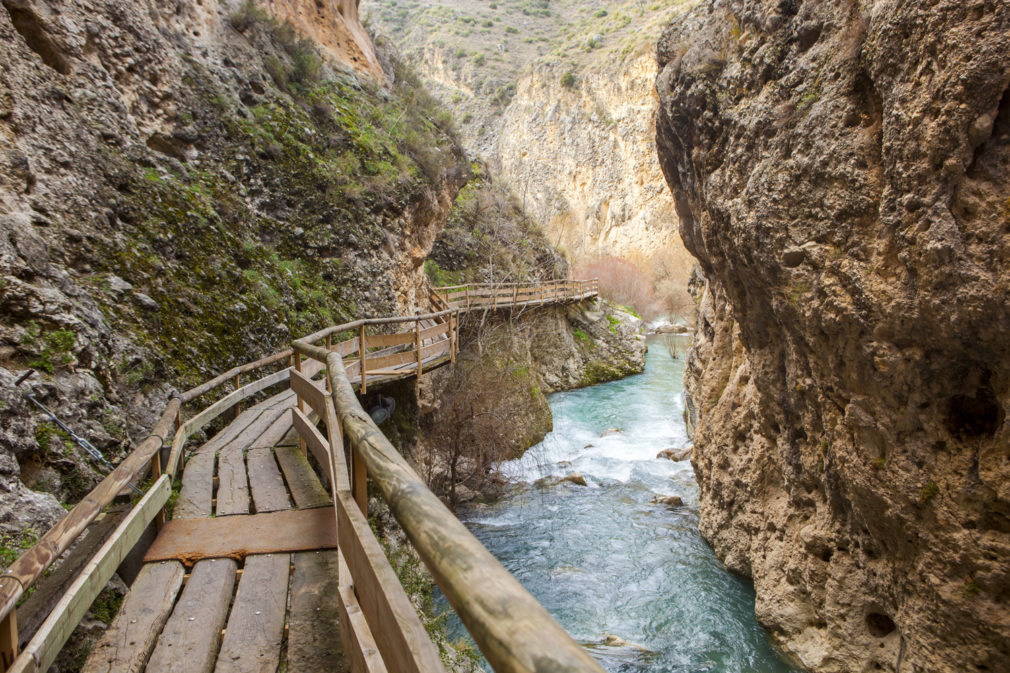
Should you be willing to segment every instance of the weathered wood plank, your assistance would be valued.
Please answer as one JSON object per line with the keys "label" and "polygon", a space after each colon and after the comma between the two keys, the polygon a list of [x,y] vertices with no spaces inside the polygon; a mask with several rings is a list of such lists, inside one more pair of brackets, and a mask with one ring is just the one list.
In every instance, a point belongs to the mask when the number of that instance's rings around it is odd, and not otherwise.
{"label": "weathered wood plank", "polygon": [[279,418],[288,413],[288,408],[274,408],[264,409],[260,416],[248,426],[225,447],[221,451],[237,449],[246,449],[252,446],[257,439]]}
{"label": "weathered wood plank", "polygon": [[144,673],[210,673],[216,660],[221,639],[221,630],[228,614],[236,579],[237,563],[231,559],[210,559],[196,564],[177,604],[157,643]]}
{"label": "weathered wood plank", "polygon": [[55,660],[56,656],[118,566],[139,539],[144,530],[167,500],[171,491],[170,481],[167,475],[163,475],[151,487],[145,495],[125,517],[108,541],[103,545],[71,586],[21,654],[15,661],[9,672],[18,673],[47,670]]}
{"label": "weathered wood plank", "polygon": [[249,510],[249,491],[244,453],[240,450],[232,447],[227,447],[218,454],[218,486],[215,511],[217,516],[221,516],[237,514],[247,514]]}
{"label": "weathered wood plank", "polygon": [[247,557],[215,669],[215,673],[275,673],[279,664],[283,636],[290,562],[290,554],[271,554]]}
{"label": "weathered wood plank", "polygon": [[281,441],[290,430],[292,421],[289,412],[285,409],[285,413],[281,414],[253,443],[250,448],[254,449],[261,448],[271,448],[281,442]]}
{"label": "weathered wood plank", "polygon": [[278,552],[303,551],[335,548],[337,544],[335,514],[332,507],[299,510],[289,510],[251,515],[237,515],[219,518],[176,520],[167,522],[161,533],[145,553],[144,562],[175,559],[188,564],[208,558],[241,558],[245,556]]}
{"label": "weathered wood plank", "polygon": [[256,513],[263,513],[291,509],[291,504],[284,481],[279,469],[272,450],[268,448],[249,449],[246,455],[249,482]]}
{"label": "weathered wood plank", "polygon": [[207,517],[212,515],[213,484],[215,453],[197,453],[191,456],[185,465],[180,493],[175,504],[173,518],[179,519]]}
{"label": "weathered wood plank", "polygon": [[427,340],[440,335],[447,335],[449,327],[447,323],[437,324],[434,326],[423,329],[420,330],[420,336],[422,340]]}
{"label": "weathered wood plank", "polygon": [[117,616],[90,653],[82,669],[82,673],[140,673],[155,646],[157,638],[170,615],[183,582],[185,568],[180,562],[170,561],[144,565],[125,598]]}
{"label": "weathered wood plank", "polygon": [[297,507],[302,508],[322,507],[331,504],[330,498],[305,456],[295,447],[276,447],[275,452],[276,458],[282,469],[290,491]]}
{"label": "weathered wood plank", "polygon": [[317,462],[323,469],[322,481],[324,485],[329,484],[332,478],[332,468],[329,450],[329,444],[311,421],[300,411],[294,409],[293,414],[294,426],[299,435],[305,442]]}
{"label": "weathered wood plank", "polygon": [[46,618],[79,571],[105,541],[125,513],[125,509],[116,509],[95,520],[87,529],[82,539],[68,551],[56,570],[36,582],[35,590],[27,600],[17,608],[18,631],[21,645],[26,643]]}
{"label": "weathered wood plank", "polygon": [[212,453],[219,450],[228,444],[243,431],[262,414],[263,410],[257,406],[244,411],[234,420],[230,424],[223,428],[209,440],[196,449],[195,453]]}
{"label": "weathered wood plank", "polygon": [[377,349],[412,343],[412,336],[408,333],[394,333],[396,334],[370,335],[366,338],[368,347]]}
{"label": "weathered wood plank", "polygon": [[339,587],[339,598],[341,637],[350,668],[353,673],[386,673],[387,670],[379,653],[378,648],[351,587],[348,585]]}
{"label": "weathered wood plank", "polygon": [[41,537],[39,541],[8,567],[0,581],[0,620],[8,615],[24,592],[79,536],[83,531],[129,482],[147,468],[153,455],[160,450],[165,436],[170,436],[170,429],[180,406],[179,398],[173,398],[169,403],[148,437],[139,443],[134,451],[108,475],[70,512]]}
{"label": "weathered wood plank", "polygon": [[353,579],[355,594],[372,632],[378,634],[385,643],[382,652],[384,662],[391,673],[412,673],[445,671],[437,650],[432,642],[369,526],[368,521],[358,508],[350,492],[338,492],[338,530],[339,546]]}
{"label": "weathered wood plank", "polygon": [[338,591],[338,557],[335,551],[297,553],[292,555],[293,573],[291,579],[288,624],[287,671],[303,673],[346,673],[349,669],[338,634],[340,626]]}
{"label": "weathered wood plank", "polygon": [[291,383],[293,391],[304,401],[321,417],[324,413],[325,403],[327,395],[322,388],[322,381],[316,382],[296,371],[292,376]]}

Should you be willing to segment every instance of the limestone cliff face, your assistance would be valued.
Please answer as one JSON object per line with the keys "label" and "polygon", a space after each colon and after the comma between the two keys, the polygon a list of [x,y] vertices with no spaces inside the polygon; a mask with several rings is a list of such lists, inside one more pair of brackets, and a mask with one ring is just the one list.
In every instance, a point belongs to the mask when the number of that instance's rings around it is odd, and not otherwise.
{"label": "limestone cliff face", "polygon": [[0,533],[42,532],[64,513],[58,501],[76,502],[98,477],[73,445],[30,406],[12,382],[30,366],[39,372],[27,384],[39,399],[114,460],[146,431],[165,403],[168,385],[184,387],[284,346],[293,336],[363,314],[388,314],[427,306],[427,283],[421,267],[468,172],[453,135],[429,121],[438,111],[388,54],[386,76],[349,0],[246,2],[75,0],[1,0],[0,7],[0,353]]}
{"label": "limestone cliff face", "polygon": [[729,568],[754,577],[758,618],[801,663],[816,671],[1010,671],[1010,430],[1005,419],[1010,397],[1010,109],[1010,4],[990,1],[840,3],[737,0],[707,4],[669,27],[660,42],[658,153],[677,204],[683,238],[704,269],[697,337],[686,379],[696,413],[694,465],[701,485],[702,531]]}
{"label": "limestone cliff face", "polygon": [[673,200],[663,184],[653,142],[657,101],[653,83],[657,67],[652,53],[629,58],[618,65],[603,64],[580,71],[569,84],[561,83],[567,69],[561,65],[536,64],[520,78],[514,98],[502,116],[493,155],[514,190],[544,227],[549,240],[562,246],[574,264],[608,254],[630,260],[666,291],[683,293],[692,263],[680,240]]}

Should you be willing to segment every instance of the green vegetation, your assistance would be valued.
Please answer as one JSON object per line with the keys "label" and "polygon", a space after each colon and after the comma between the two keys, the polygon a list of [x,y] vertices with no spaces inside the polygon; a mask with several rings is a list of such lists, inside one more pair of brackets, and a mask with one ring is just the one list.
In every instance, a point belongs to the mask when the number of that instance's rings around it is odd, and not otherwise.
{"label": "green vegetation", "polygon": [[22,553],[36,544],[38,540],[38,536],[33,529],[29,528],[19,533],[0,533],[0,566],[5,569],[12,564]]}
{"label": "green vegetation", "polygon": [[935,498],[939,493],[939,487],[936,482],[930,481],[921,488],[919,494],[919,499],[920,503],[926,504]]}
{"label": "green vegetation", "polygon": [[109,626],[115,617],[122,603],[124,597],[107,587],[101,591],[91,606],[90,611],[93,616]]}
{"label": "green vegetation", "polygon": [[575,328],[573,331],[573,334],[576,339],[586,344],[592,344],[592,339],[586,332],[579,328]]}
{"label": "green vegetation", "polygon": [[574,88],[576,82],[576,78],[573,72],[570,70],[567,71],[561,76],[560,81],[561,86],[570,89]]}
{"label": "green vegetation", "polygon": [[36,353],[36,357],[28,363],[30,367],[52,374],[56,368],[68,365],[74,360],[72,352],[76,339],[76,334],[72,330],[58,329],[43,333],[42,329],[35,321],[28,322],[21,340],[21,344]]}
{"label": "green vegetation", "polygon": [[[451,115],[428,94],[408,67],[393,59],[393,84],[387,89],[355,75],[331,71],[310,43],[288,26],[267,18],[248,2],[232,18],[232,23],[255,46],[270,77],[262,82],[264,91],[239,101],[196,61],[186,61],[185,86],[175,93],[196,134],[215,151],[205,153],[199,166],[170,161],[144,168],[112,147],[97,162],[116,188],[101,196],[116,204],[123,235],[101,241],[95,279],[114,274],[126,279],[158,305],[155,310],[108,295],[102,311],[157,356],[122,363],[115,373],[128,383],[141,385],[168,376],[182,386],[203,380],[207,375],[274,350],[292,337],[354,316],[365,292],[358,283],[361,259],[388,259],[374,253],[388,244],[390,222],[398,222],[417,194],[451,174],[461,175],[462,158]],[[57,335],[46,341],[36,335],[56,367],[68,359],[68,337]]]}
{"label": "green vegetation", "polygon": [[620,325],[621,320],[611,314],[607,314],[606,317],[609,323],[609,328],[612,333],[616,335],[618,332],[618,325]]}

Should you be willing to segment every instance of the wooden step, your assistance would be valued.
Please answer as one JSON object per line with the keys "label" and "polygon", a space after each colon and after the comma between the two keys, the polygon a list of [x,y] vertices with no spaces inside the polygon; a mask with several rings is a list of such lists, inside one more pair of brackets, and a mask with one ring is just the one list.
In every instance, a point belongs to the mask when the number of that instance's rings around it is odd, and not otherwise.
{"label": "wooden step", "polygon": [[296,447],[288,447],[280,446],[275,449],[275,455],[282,470],[290,492],[297,507],[302,508],[322,507],[331,504],[330,496],[323,487],[318,476],[312,468],[304,454]]}
{"label": "wooden step", "polygon": [[291,504],[285,484],[272,450],[268,448],[249,449],[246,455],[247,468],[254,506],[257,513],[270,512],[291,509]]}
{"label": "wooden step", "polygon": [[283,637],[290,564],[290,554],[270,554],[247,557],[215,669],[215,673],[276,673],[280,660]]}
{"label": "wooden step", "polygon": [[349,663],[344,659],[340,636],[339,607],[337,598],[338,582],[338,553],[334,551],[296,553],[292,555],[293,572],[290,589],[290,608],[288,623],[287,671],[303,673],[349,673]]}

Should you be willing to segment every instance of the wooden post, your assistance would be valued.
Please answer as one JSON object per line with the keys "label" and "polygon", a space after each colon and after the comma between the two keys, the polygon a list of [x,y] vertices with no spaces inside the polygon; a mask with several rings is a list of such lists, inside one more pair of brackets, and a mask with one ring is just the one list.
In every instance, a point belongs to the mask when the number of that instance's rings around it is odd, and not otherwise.
{"label": "wooden post", "polygon": [[514,287],[512,303],[514,307],[517,303],[518,299],[518,284],[515,284]]}
{"label": "wooden post", "polygon": [[[327,335],[325,339],[325,347],[328,352],[332,350],[332,335]],[[330,383],[329,378],[327,375],[324,379],[325,383],[324,382],[325,389],[328,393],[330,390]]]}
{"label": "wooden post", "polygon": [[5,619],[0,624],[0,662],[5,670],[11,666],[19,653],[19,643],[16,613],[16,609],[12,608]]}
{"label": "wooden post", "polygon": [[[295,352],[292,356],[294,363],[294,370],[300,373],[302,371],[301,360],[301,353]],[[297,406],[300,412],[304,413],[306,408],[304,400],[301,395],[297,395]],[[307,453],[307,446],[303,438],[299,435],[299,449],[303,455]]]}
{"label": "wooden post", "polygon": [[455,313],[448,314],[449,326],[449,332],[450,360],[451,364],[455,362],[456,348],[456,341],[455,324],[458,318],[457,318]]}
{"label": "wooden post", "polygon": [[361,512],[367,517],[367,468],[358,451],[352,447],[351,452],[351,486],[354,499]]}
{"label": "wooden post", "polygon": [[466,285],[465,288],[465,300],[466,308],[469,309],[470,307],[469,286],[470,285]]}
{"label": "wooden post", "polygon": [[417,362],[417,374],[415,387],[419,389],[422,376],[422,353],[420,331],[420,319],[415,317],[415,343]]}
{"label": "wooden post", "polygon": [[[241,403],[237,403],[233,408],[233,419],[237,419],[241,412]],[[234,377],[234,386],[233,390],[238,390],[240,387],[240,375],[236,374]]]}
{"label": "wooden post", "polygon": [[365,326],[363,322],[359,329],[359,344],[360,366],[360,375],[361,379],[360,384],[360,392],[362,395],[366,394],[367,389],[366,382],[366,356],[367,350],[366,341]]}
{"label": "wooden post", "polygon": [[[152,483],[156,482],[162,476],[161,454],[160,450],[152,454],[150,468]],[[154,521],[156,526],[156,530],[160,532],[165,524],[166,515],[163,507],[155,516]]]}

